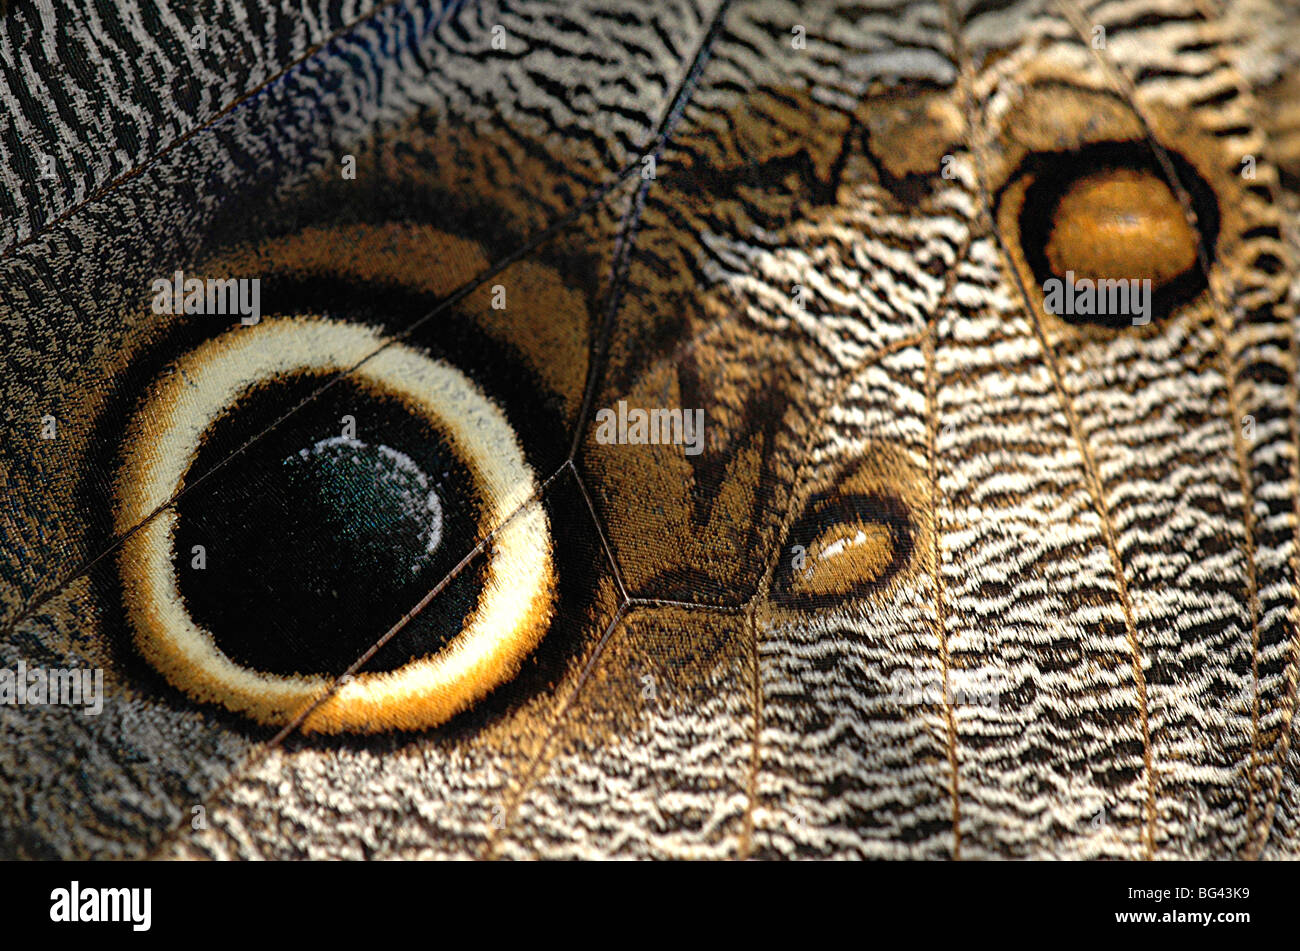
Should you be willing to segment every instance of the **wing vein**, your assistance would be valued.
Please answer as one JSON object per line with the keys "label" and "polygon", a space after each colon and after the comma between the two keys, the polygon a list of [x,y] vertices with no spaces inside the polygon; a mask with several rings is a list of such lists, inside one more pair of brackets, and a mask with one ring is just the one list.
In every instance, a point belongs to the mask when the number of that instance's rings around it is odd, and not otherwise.
{"label": "wing vein", "polygon": [[[1219,359],[1219,371],[1224,380],[1228,407],[1228,426],[1233,435],[1234,458],[1241,488],[1251,634],[1252,706],[1251,746],[1247,774],[1247,836],[1251,835],[1258,818],[1256,799],[1259,791],[1260,699],[1259,659],[1260,633],[1260,610],[1253,480],[1249,460],[1249,452],[1240,423],[1239,380],[1229,357],[1229,341],[1232,329],[1229,301],[1236,298],[1235,288],[1226,294],[1210,263],[1209,253],[1199,229],[1192,201],[1139,103],[1133,81],[1107,49],[1097,50],[1088,40],[1088,25],[1075,0],[1057,0],[1057,4],[1134,113],[1166,179],[1197,239],[1197,259],[1211,293],[1215,308],[1214,326]],[[1246,856],[1257,855],[1267,841],[1280,787],[1280,774],[1265,809],[1268,819],[1256,844],[1247,844]],[[1295,706],[1295,670],[1289,671],[1288,712],[1284,717],[1283,745],[1287,742]],[[1292,445],[1298,444],[1296,430],[1296,389],[1293,383],[1289,390],[1292,404],[1290,415]],[[1291,475],[1291,497],[1300,507],[1300,471],[1293,465]],[[1293,598],[1291,613],[1295,648],[1300,650],[1300,627]],[[1290,555],[1293,582],[1298,579],[1295,542]],[[1234,70],[1240,95],[1242,89],[1240,77]],[[1295,380],[1295,366],[1291,367],[1290,379]],[[1293,648],[1292,664],[1297,659]],[[1285,745],[1279,754],[1285,756]]]}
{"label": "wing vein", "polygon": [[969,146],[976,159],[978,185],[986,218],[1004,264],[1033,323],[1034,331],[1059,404],[1065,417],[1072,440],[1080,453],[1085,479],[1094,510],[1099,518],[1124,619],[1139,708],[1143,748],[1143,767],[1146,789],[1142,855],[1149,860],[1153,856],[1156,815],[1155,777],[1150,731],[1148,693],[1132,604],[1113,525],[1097,466],[1063,382],[1059,364],[1047,338],[1039,311],[997,230],[992,200],[981,170],[986,166],[974,99],[973,68],[967,48],[958,28],[954,0],[944,0],[949,30],[966,88],[963,104]]}
{"label": "wing vein", "polygon": [[[959,861],[961,852],[961,821],[959,773],[955,711],[950,699],[950,671],[952,666],[946,630],[946,606],[943,582],[942,533],[940,528],[939,509],[940,491],[938,473],[937,439],[938,423],[936,361],[940,319],[951,300],[956,283],[957,267],[949,271],[944,292],[923,342],[925,366],[927,463],[931,528],[932,585],[934,602],[933,622],[939,650],[947,752],[951,776],[950,785],[953,831],[952,858]],[[966,257],[971,241],[969,233],[957,257],[958,263]]]}
{"label": "wing vein", "polygon": [[[793,504],[784,514],[774,535],[778,549],[768,560],[768,566],[745,610],[749,635],[751,708],[753,713],[752,748],[750,765],[746,781],[746,806],[742,817],[738,848],[739,858],[748,858],[752,849],[758,778],[761,768],[761,741],[762,719],[760,650],[758,640],[757,607],[767,599],[779,561],[781,540],[787,536],[799,513]],[[928,333],[920,332],[879,347],[864,355],[832,385],[806,435],[797,473],[792,484],[798,486],[806,484],[811,458],[812,439],[819,429],[823,414],[835,405],[864,369],[898,352],[923,345]]]}
{"label": "wing vein", "polygon": [[[491,831],[484,855],[491,858],[495,853],[498,841],[503,838],[539,772],[546,752],[613,632],[629,609],[630,599],[621,579],[618,566],[586,486],[574,463],[602,374],[630,266],[631,256],[645,201],[654,178],[643,178],[625,212],[615,243],[610,286],[604,324],[599,333],[567,462],[584,497],[620,590],[620,602],[614,619],[604,632],[584,666],[578,683],[558,710],[541,743],[524,768],[519,784],[506,806],[502,826]],[[721,0],[711,15],[708,27],[658,124],[647,153],[659,158],[667,146],[706,65],[710,58],[732,0]],[[619,182],[639,166],[635,161],[618,177]]]}

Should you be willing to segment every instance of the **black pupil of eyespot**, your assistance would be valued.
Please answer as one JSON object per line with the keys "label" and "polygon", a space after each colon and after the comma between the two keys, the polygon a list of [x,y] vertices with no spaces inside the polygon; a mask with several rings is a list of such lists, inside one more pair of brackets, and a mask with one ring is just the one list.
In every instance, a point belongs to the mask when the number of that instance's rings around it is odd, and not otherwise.
{"label": "black pupil of eyespot", "polygon": [[[275,426],[178,502],[175,564],[186,609],[233,661],[250,668],[274,674],[344,672],[451,571],[477,538],[477,501],[469,475],[438,433],[398,404],[347,385],[335,385],[295,413],[293,425]],[[402,628],[362,669],[369,671],[396,669],[414,658],[434,653],[459,632],[481,586],[481,568],[462,571],[430,605]],[[302,379],[261,388],[242,399],[206,434],[195,471],[259,433],[314,383]]]}

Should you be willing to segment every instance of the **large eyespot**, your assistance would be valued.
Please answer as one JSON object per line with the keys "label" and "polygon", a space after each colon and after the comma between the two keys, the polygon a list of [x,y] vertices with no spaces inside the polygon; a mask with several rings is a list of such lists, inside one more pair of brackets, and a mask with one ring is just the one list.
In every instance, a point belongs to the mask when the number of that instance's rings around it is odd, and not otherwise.
{"label": "large eyespot", "polygon": [[1199,296],[1208,284],[1199,249],[1213,257],[1219,226],[1218,208],[1211,189],[1189,163],[1176,154],[1168,156],[1182,188],[1192,203],[1196,228],[1189,221],[1182,203],[1146,141],[1097,143],[1073,151],[1031,154],[1005,189],[998,204],[1002,230],[1013,235],[1020,254],[1044,298],[1045,310],[1069,323],[1087,323],[1109,327],[1144,324]]}
{"label": "large eyespot", "polygon": [[[323,697],[338,678],[493,528],[497,528],[478,569],[462,571],[437,600],[438,610],[422,611],[356,675],[308,713],[304,731],[365,732],[438,726],[513,677],[546,632],[554,606],[554,572],[548,522],[543,507],[522,507],[537,491],[537,481],[502,410],[455,367],[354,324],[318,319],[275,319],[233,330],[193,348],[154,383],[126,431],[116,490],[115,527],[127,536],[119,558],[126,610],[138,651],[168,682],[198,702],[216,703],[264,724],[288,723]],[[370,425],[339,434],[288,421],[247,445],[242,434],[263,429],[328,377],[333,405],[361,406]],[[207,472],[238,448],[239,467],[224,466],[170,504],[194,473]],[[205,553],[198,570],[190,558],[195,549]]]}

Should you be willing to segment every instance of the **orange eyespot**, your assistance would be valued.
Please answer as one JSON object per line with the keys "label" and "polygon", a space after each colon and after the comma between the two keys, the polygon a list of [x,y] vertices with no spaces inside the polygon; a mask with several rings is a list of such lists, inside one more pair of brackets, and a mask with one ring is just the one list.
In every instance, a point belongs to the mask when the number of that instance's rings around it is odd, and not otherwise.
{"label": "orange eyespot", "polygon": [[1054,274],[1074,273],[1093,280],[1137,277],[1150,280],[1159,289],[1196,266],[1197,236],[1189,225],[1181,205],[1166,182],[1151,170],[1118,168],[1085,175],[1069,185],[1056,203],[1044,252]]}
{"label": "orange eyespot", "polygon": [[918,468],[905,452],[880,443],[806,503],[803,513],[788,534],[783,563],[774,580],[772,595],[778,604],[816,608],[834,607],[844,601],[869,597],[888,588],[896,579],[929,560],[930,517],[926,509],[925,482]]}
{"label": "orange eyespot", "polygon": [[[850,516],[845,521],[833,523],[807,546],[804,566],[794,566],[785,592],[793,599],[811,599],[845,594],[856,584],[869,583],[881,579],[896,559],[901,539],[898,526],[886,521],[882,511],[882,521]],[[861,500],[864,513],[870,509],[869,500]],[[876,499],[876,507],[883,508],[881,501]]]}
{"label": "orange eyespot", "polygon": [[[998,222],[1026,282],[1044,295],[1044,309],[1068,322],[1115,328],[1146,324],[1167,316],[1173,309],[1198,297],[1208,286],[1200,252],[1213,261],[1219,229],[1218,204],[1211,189],[1190,163],[1172,151],[1167,157],[1196,222],[1194,227],[1178,194],[1146,141],[1099,142],[1074,151],[1031,154],[998,195]],[[1108,291],[1140,289],[1124,307],[1103,306],[1104,297],[1064,308],[1050,304],[1049,288],[1081,287],[1095,283]],[[1141,314],[1133,310],[1134,301],[1141,301]]]}

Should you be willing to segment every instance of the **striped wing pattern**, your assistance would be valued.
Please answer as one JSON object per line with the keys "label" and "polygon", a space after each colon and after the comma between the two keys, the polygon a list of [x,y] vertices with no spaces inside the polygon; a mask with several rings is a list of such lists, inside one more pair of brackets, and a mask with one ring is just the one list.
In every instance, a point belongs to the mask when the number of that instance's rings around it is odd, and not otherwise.
{"label": "striped wing pattern", "polygon": [[[63,3],[11,11],[0,31],[7,124],[0,133],[0,345],[6,406],[0,665],[104,666],[108,694],[103,717],[0,706],[3,855],[72,857],[1295,858],[1300,847],[1300,754],[1294,742],[1298,655],[1296,302],[1300,297],[1300,16],[1269,0],[952,0],[431,3],[373,3],[144,5],[112,12]],[[136,311],[149,280],[268,228],[344,151],[356,154],[380,203],[429,184],[431,225],[499,213],[505,234],[461,286],[470,308],[496,279],[526,296],[534,261],[588,256],[589,356],[559,450],[544,463],[542,504],[579,554],[584,590],[565,593],[537,674],[446,729],[332,741],[257,729],[169,692],[124,645],[113,556],[123,534],[86,503],[106,480],[119,401],[140,391],[156,325]],[[1204,292],[1152,326],[1099,332],[1048,316],[1020,261],[1008,200],[1025,156],[1122,136],[1149,150],[1153,168],[1185,155],[1225,209]],[[851,496],[892,515],[895,567],[830,598],[794,597],[793,547],[813,545],[818,508]],[[702,455],[600,443],[593,414],[622,400],[703,408],[709,429]],[[24,435],[46,408],[65,423],[58,453]],[[954,688],[982,696],[945,704]]]}

